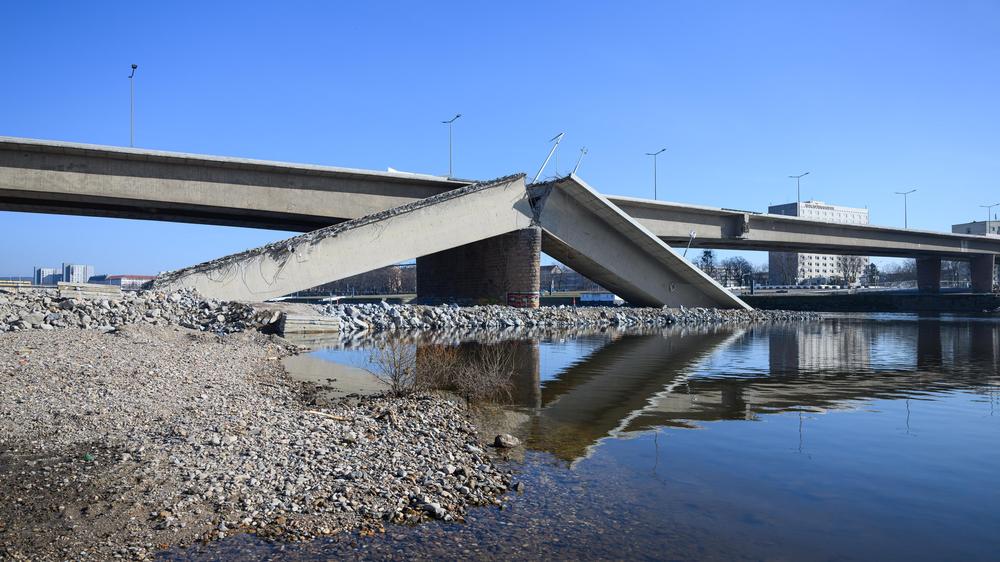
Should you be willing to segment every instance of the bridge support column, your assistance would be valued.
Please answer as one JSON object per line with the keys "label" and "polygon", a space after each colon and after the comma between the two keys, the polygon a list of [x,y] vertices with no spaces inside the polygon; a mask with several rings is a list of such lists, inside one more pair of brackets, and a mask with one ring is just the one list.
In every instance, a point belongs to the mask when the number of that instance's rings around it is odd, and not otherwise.
{"label": "bridge support column", "polygon": [[451,302],[464,305],[479,304],[505,304],[536,308],[539,301],[541,230],[535,226],[421,257],[417,259],[417,302],[430,303]]}
{"label": "bridge support column", "polygon": [[925,258],[916,258],[917,282],[919,292],[940,293],[941,281],[941,259],[936,257],[929,257]]}
{"label": "bridge support column", "polygon": [[992,292],[995,278],[995,256],[991,254],[974,256],[970,263],[971,283],[972,291],[978,293],[987,293]]}

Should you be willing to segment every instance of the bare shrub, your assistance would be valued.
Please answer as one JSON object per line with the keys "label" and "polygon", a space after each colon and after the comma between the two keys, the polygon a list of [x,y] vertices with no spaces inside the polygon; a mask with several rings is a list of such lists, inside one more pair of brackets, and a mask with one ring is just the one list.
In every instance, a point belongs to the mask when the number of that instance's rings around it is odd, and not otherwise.
{"label": "bare shrub", "polygon": [[461,369],[464,361],[462,350],[458,346],[438,344],[421,346],[417,352],[417,375],[423,387],[431,389],[441,389],[450,390],[452,385],[453,373]]}
{"label": "bare shrub", "polygon": [[516,342],[501,342],[493,344],[475,346],[474,351],[460,369],[456,371],[456,378],[453,382],[456,392],[469,401],[509,401],[511,397],[512,383],[515,367]]}
{"label": "bare shrub", "polygon": [[420,379],[435,388],[454,392],[468,402],[499,401],[509,400],[511,395],[511,383],[514,372],[515,343],[507,342],[494,344],[472,344],[461,347],[441,345],[424,347],[420,351],[419,357]]}
{"label": "bare shrub", "polygon": [[374,375],[388,385],[391,393],[397,396],[402,396],[420,390],[416,374],[416,347],[399,339],[389,338],[378,347],[373,349],[370,356],[370,362]]}
{"label": "bare shrub", "polygon": [[469,403],[488,401],[503,402],[511,399],[517,343],[513,342],[459,346],[449,345],[428,345],[416,347],[396,339],[388,339],[372,352],[370,362],[377,377],[389,385],[391,392],[398,396],[426,390],[445,390],[453,392]]}

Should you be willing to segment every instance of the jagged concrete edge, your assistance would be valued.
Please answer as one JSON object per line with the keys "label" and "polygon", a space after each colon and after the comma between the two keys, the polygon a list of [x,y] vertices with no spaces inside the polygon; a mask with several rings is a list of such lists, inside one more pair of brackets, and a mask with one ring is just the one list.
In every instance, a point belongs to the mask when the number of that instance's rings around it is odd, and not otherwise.
{"label": "jagged concrete edge", "polygon": [[237,262],[255,255],[265,253],[277,261],[283,255],[290,255],[296,247],[306,244],[313,244],[322,239],[395,216],[415,211],[425,207],[504,184],[510,183],[526,177],[525,173],[517,173],[486,181],[475,183],[403,205],[285,239],[176,270],[166,272],[160,275],[152,282],[152,289],[160,288],[191,274],[208,271]]}

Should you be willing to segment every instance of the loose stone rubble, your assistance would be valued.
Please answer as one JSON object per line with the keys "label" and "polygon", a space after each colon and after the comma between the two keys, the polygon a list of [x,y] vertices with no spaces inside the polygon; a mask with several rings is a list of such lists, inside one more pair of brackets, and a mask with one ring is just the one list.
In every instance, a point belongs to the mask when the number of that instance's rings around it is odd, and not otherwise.
{"label": "loose stone rubble", "polygon": [[249,305],[201,298],[195,291],[184,289],[168,293],[149,291],[123,293],[121,298],[89,299],[60,298],[57,289],[35,289],[15,292],[0,290],[0,332],[36,329],[47,330],[57,328],[96,328],[102,331],[110,331],[127,324],[144,323],[159,325],[175,324],[188,328],[218,333],[236,332],[273,323],[277,318],[273,313],[259,312]]}
{"label": "loose stone rubble", "polygon": [[469,506],[497,504],[511,482],[511,475],[496,468],[488,441],[479,438],[462,405],[434,396],[353,398],[322,408],[311,404],[311,387],[289,380],[278,359],[290,352],[283,340],[255,332],[221,335],[142,323],[105,334],[97,330],[24,330],[0,335],[0,559],[146,558],[162,548],[244,532],[286,539],[301,539],[348,530],[375,532],[388,522],[414,522],[427,519],[462,520]]}
{"label": "loose stone rubble", "polygon": [[[163,548],[245,532],[286,539],[302,539],[349,530],[376,532],[385,524],[437,519],[460,522],[470,506],[497,504],[512,484],[511,473],[498,469],[494,457],[521,446],[512,435],[480,438],[464,407],[438,396],[351,398],[320,408],[312,387],[289,379],[278,359],[297,350],[287,342],[256,330],[276,323],[280,314],[243,304],[202,299],[195,291],[125,293],[120,299],[61,299],[55,290],[0,291],[0,559],[148,558]],[[407,306],[382,304],[316,307],[339,320],[343,338],[365,334],[392,337],[395,332],[437,334],[567,328],[645,328],[812,319],[815,313],[690,309],[553,307],[533,310],[493,306]]]}
{"label": "loose stone rubble", "polygon": [[394,305],[383,302],[376,304],[339,304],[320,307],[324,314],[339,318],[342,337],[350,337],[359,333],[376,333],[385,331],[456,330],[498,330],[544,328],[625,328],[664,327],[674,325],[707,325],[738,324],[817,319],[819,315],[812,312],[686,308],[573,307],[563,306],[528,309],[493,305],[462,307],[455,305],[428,306],[416,305]]}

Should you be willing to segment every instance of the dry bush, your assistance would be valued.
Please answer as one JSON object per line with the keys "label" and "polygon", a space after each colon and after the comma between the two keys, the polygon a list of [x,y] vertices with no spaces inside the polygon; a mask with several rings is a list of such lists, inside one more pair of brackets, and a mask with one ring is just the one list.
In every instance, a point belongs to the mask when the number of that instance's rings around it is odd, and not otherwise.
{"label": "dry bush", "polygon": [[436,388],[452,391],[469,402],[493,401],[497,402],[510,401],[516,344],[509,342],[492,344],[473,344],[462,347],[446,346],[435,346],[421,350],[421,377]]}
{"label": "dry bush", "polygon": [[403,396],[419,390],[416,372],[416,347],[410,344],[394,338],[389,338],[371,352],[370,361],[375,376],[387,384],[394,395]]}
{"label": "dry bush", "polygon": [[488,345],[478,345],[475,353],[462,372],[462,377],[455,383],[459,393],[468,400],[483,401],[509,402],[511,398],[512,383],[515,367],[516,342],[502,342]]}
{"label": "dry bush", "polygon": [[463,359],[463,352],[458,346],[435,344],[421,346],[417,353],[417,376],[425,388],[440,389],[450,389],[454,372],[462,367]]}
{"label": "dry bush", "polygon": [[394,339],[388,339],[372,352],[371,361],[376,376],[388,384],[392,393],[399,396],[426,390],[445,390],[453,392],[470,403],[488,401],[501,402],[510,401],[515,360],[516,343],[473,344],[464,346],[444,345],[428,345],[417,347]]}

